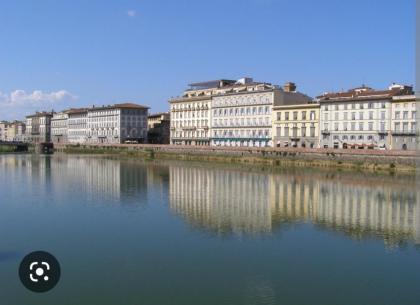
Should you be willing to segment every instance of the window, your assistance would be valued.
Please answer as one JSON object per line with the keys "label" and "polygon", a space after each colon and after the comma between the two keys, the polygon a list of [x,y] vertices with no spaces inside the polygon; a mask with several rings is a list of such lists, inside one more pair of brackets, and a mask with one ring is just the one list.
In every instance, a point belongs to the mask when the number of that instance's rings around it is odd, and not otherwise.
{"label": "window", "polygon": [[285,137],[289,137],[289,128],[287,125],[284,129],[284,135]]}
{"label": "window", "polygon": [[400,111],[396,111],[395,114],[395,119],[400,119]]}
{"label": "window", "polygon": [[302,137],[306,137],[306,126],[304,125],[302,125],[301,130],[301,135]]}
{"label": "window", "polygon": [[355,129],[355,124],[353,121],[351,124],[351,130],[354,131]]}
{"label": "window", "polygon": [[347,135],[343,135],[342,138],[343,140],[347,140],[348,138],[348,136]]}
{"label": "window", "polygon": [[281,112],[277,112],[277,120],[281,120]]}
{"label": "window", "polygon": [[339,123],[335,123],[334,126],[335,131],[338,131],[339,129]]}
{"label": "window", "polygon": [[364,130],[364,124],[365,123],[361,122],[359,124],[359,129],[360,131]]}
{"label": "window", "polygon": [[335,108],[335,110],[339,110],[339,107],[336,103]]}
{"label": "window", "polygon": [[328,131],[329,128],[327,127],[329,127],[328,124],[329,123],[324,123],[324,130],[327,131]]}
{"label": "window", "polygon": [[315,115],[315,111],[311,111],[310,114],[310,120],[315,120],[316,119]]}
{"label": "window", "polygon": [[383,132],[385,131],[385,122],[381,122],[380,125],[380,131]]}
{"label": "window", "polygon": [[369,113],[369,119],[372,120],[374,119],[374,113],[375,112],[371,111]]}
{"label": "window", "polygon": [[411,131],[412,129],[412,132],[416,132],[416,122],[412,122],[411,127],[412,127]]}
{"label": "window", "polygon": [[328,113],[325,113],[324,116],[324,120],[327,121],[328,121]]}
{"label": "window", "polygon": [[363,120],[363,112],[359,112],[359,120]]}
{"label": "window", "polygon": [[394,125],[394,130],[398,132],[399,130],[400,132],[400,123],[398,122],[397,121]]}
{"label": "window", "polygon": [[404,111],[403,114],[403,119],[406,119],[404,120],[408,119],[408,111]]}
{"label": "window", "polygon": [[364,138],[364,136],[363,135],[359,135],[358,138],[359,140],[363,140]]}
{"label": "window", "polygon": [[368,135],[367,138],[369,140],[373,140],[373,136],[372,135]]}
{"label": "window", "polygon": [[355,135],[351,135],[350,138],[351,140],[355,140],[356,139]]}
{"label": "window", "polygon": [[371,103],[368,103],[368,107],[369,109],[373,109],[374,107],[373,108],[373,103],[369,102]]}
{"label": "window", "polygon": [[310,130],[310,135],[311,137],[315,137],[315,127],[314,123],[311,123]]}
{"label": "window", "polygon": [[409,123],[405,122],[403,124],[403,132],[408,132],[408,124]]}
{"label": "window", "polygon": [[369,131],[373,131],[373,122],[369,122],[368,125]]}
{"label": "window", "polygon": [[337,111],[335,114],[335,120],[338,120],[339,118],[339,114]]}
{"label": "window", "polygon": [[302,111],[302,120],[306,120],[306,111]]}
{"label": "window", "polygon": [[285,112],[285,119],[286,121],[289,120],[289,112]]}
{"label": "window", "polygon": [[293,113],[293,120],[297,120],[298,118],[298,113],[299,112],[295,111]]}
{"label": "window", "polygon": [[276,130],[277,136],[280,137],[281,135],[281,127],[277,127]]}
{"label": "window", "polygon": [[296,123],[293,127],[293,137],[296,138],[297,136],[297,131],[298,129]]}
{"label": "window", "polygon": [[351,109],[356,109],[356,104],[353,103],[351,106],[352,106]]}
{"label": "window", "polygon": [[412,111],[412,119],[416,119],[416,111]]}
{"label": "window", "polygon": [[385,120],[385,111],[381,111],[381,120]]}
{"label": "window", "polygon": [[343,115],[344,119],[344,120],[348,120],[348,113],[346,112],[345,111]]}
{"label": "window", "polygon": [[354,120],[356,119],[356,114],[357,113],[353,112],[351,114],[351,119]]}
{"label": "window", "polygon": [[386,108],[386,106],[385,102],[381,102],[381,108]]}

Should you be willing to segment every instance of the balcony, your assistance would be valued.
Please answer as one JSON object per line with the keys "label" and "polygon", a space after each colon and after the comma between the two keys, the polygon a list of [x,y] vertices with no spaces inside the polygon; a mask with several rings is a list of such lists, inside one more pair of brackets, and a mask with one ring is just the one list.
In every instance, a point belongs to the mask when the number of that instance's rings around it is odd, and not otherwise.
{"label": "balcony", "polygon": [[326,129],[325,129],[320,132],[324,135],[330,135],[331,133],[332,132]]}

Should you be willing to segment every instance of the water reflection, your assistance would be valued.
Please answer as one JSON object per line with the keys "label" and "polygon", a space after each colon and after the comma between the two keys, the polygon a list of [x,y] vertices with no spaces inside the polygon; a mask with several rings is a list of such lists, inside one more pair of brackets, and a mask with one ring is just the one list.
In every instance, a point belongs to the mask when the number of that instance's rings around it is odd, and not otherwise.
{"label": "water reflection", "polygon": [[143,165],[133,161],[125,161],[87,156],[75,156],[57,155],[52,157],[48,156],[22,156],[18,157],[10,156],[0,156],[0,166],[6,175],[20,175],[21,170],[26,174],[29,182],[26,187],[36,189],[37,193],[42,192],[50,198],[53,194],[55,199],[61,196],[68,196],[68,190],[82,194],[86,194],[89,198],[96,199],[104,199],[123,203],[131,201],[136,202],[142,201],[144,203],[147,198],[148,180],[148,172]]}
{"label": "water reflection", "polygon": [[411,239],[420,245],[420,207],[416,200],[419,196],[415,189],[415,180],[408,178],[374,177],[357,174],[337,174],[332,176],[320,173],[285,173],[273,174],[248,172],[241,170],[189,167],[172,165],[169,169],[170,173],[170,206],[172,210],[186,218],[189,223],[215,231],[221,234],[232,233],[267,233],[286,224],[302,222],[310,222],[320,228],[342,232],[357,239],[373,236],[380,236],[389,247]]}
{"label": "water reflection", "polygon": [[[328,174],[317,172],[300,171],[276,173],[271,173],[233,168],[227,168],[169,162],[160,164],[128,160],[100,158],[94,157],[57,155],[52,157],[24,156],[0,156],[0,170],[9,180],[23,173],[28,181],[26,189],[55,198],[68,195],[69,190],[84,194],[99,204],[104,204],[101,198],[122,204],[146,205],[151,194],[160,196],[163,202],[168,202],[170,210],[175,214],[181,216],[196,229],[202,229],[222,235],[227,234],[242,235],[267,234],[293,224],[308,222],[321,230],[329,230],[342,233],[356,239],[376,237],[382,238],[387,246],[395,246],[410,241],[420,245],[420,196],[417,190],[414,178],[404,178],[372,176],[354,173]],[[16,183],[16,192],[22,189]]]}

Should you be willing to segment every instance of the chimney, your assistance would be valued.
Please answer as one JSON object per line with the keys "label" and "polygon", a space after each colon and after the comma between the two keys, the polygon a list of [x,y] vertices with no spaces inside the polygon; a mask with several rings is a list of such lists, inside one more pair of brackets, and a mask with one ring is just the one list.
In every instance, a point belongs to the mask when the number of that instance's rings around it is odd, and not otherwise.
{"label": "chimney", "polygon": [[291,82],[288,82],[284,84],[283,89],[286,92],[296,92],[296,90],[297,88],[295,83]]}

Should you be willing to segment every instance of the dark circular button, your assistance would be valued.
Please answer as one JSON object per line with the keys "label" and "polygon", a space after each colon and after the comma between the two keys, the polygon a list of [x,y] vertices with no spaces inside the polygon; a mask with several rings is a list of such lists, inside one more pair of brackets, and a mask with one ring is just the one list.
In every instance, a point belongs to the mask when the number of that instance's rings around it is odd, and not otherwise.
{"label": "dark circular button", "polygon": [[37,251],[31,253],[24,257],[20,265],[19,270],[19,276],[22,283],[26,288],[34,292],[40,293],[49,291],[55,287],[59,281],[61,274],[60,264],[54,256],[47,252],[41,251]]}

